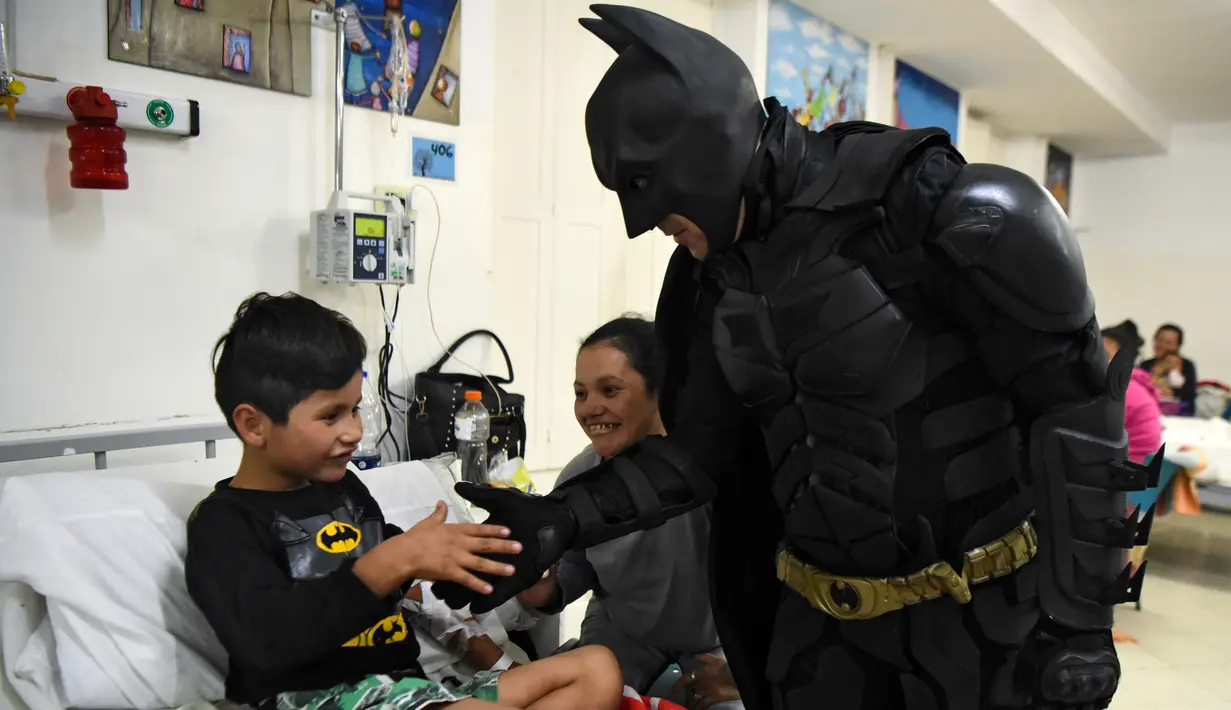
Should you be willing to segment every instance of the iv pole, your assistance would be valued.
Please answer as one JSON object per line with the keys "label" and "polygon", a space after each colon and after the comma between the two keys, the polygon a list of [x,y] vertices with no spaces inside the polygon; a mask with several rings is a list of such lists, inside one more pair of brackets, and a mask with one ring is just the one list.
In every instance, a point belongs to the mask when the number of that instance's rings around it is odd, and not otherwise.
{"label": "iv pole", "polygon": [[335,151],[334,192],[341,192],[343,185],[343,135],[345,52],[345,25],[347,18],[347,10],[339,7],[334,10],[336,31],[335,100]]}

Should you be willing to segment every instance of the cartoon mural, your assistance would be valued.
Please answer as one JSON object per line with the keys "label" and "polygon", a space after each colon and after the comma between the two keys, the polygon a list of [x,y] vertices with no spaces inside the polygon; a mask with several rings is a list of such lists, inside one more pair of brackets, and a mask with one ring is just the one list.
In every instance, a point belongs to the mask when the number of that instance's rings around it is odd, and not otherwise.
{"label": "cartoon mural", "polygon": [[[459,123],[461,98],[460,75],[461,37],[460,0],[401,0],[404,31],[409,47],[408,57],[411,76],[406,116],[456,125]],[[348,0],[339,5],[352,13],[346,27],[347,49],[345,59],[345,101],[350,104],[385,111],[389,110],[391,81],[387,71],[391,42],[391,32],[384,19],[387,0]]]}
{"label": "cartoon mural", "polygon": [[769,7],[768,92],[789,109],[800,123],[818,131],[838,121],[863,120],[866,114],[868,47],[867,43],[785,0],[773,0]]}
{"label": "cartoon mural", "polygon": [[939,127],[947,131],[955,145],[957,141],[960,96],[959,92],[904,62],[897,61],[894,90],[895,124],[897,128],[924,128]]}

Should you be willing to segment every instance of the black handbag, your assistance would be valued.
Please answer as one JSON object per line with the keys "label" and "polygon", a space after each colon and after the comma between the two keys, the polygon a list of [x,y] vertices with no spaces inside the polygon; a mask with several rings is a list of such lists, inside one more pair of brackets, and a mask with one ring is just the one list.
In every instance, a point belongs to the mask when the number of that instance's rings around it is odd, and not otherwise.
{"label": "black handbag", "polygon": [[[500,386],[513,382],[514,372],[508,351],[498,336],[487,330],[476,330],[459,337],[432,366],[415,376],[414,396],[407,419],[407,440],[412,460],[430,458],[446,452],[457,451],[454,436],[454,416],[465,400],[467,389],[482,392],[482,402],[490,416],[490,437],[488,441],[488,461],[500,450],[506,451],[508,458],[524,457],[527,437],[525,418],[525,396],[508,392]],[[476,336],[487,336],[496,343],[504,357],[508,373],[507,377],[441,372],[442,367],[464,343]]]}

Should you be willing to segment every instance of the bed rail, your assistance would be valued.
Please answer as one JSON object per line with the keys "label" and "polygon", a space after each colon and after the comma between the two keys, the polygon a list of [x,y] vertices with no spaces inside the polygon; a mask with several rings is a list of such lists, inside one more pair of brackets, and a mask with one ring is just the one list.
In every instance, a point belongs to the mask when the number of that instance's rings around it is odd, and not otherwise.
{"label": "bed rail", "polygon": [[50,430],[0,435],[0,463],[16,462],[76,455],[93,454],[95,470],[107,469],[107,452],[163,446],[196,443],[204,443],[206,459],[215,458],[217,441],[231,438],[235,435],[224,422],[193,420],[178,422],[173,420],[161,424]]}

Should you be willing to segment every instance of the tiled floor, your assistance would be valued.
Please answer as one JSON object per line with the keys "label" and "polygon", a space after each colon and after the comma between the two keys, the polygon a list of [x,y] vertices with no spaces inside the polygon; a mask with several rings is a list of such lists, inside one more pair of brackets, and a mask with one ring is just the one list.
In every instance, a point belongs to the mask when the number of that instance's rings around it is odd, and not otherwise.
{"label": "tiled floor", "polygon": [[1143,597],[1143,610],[1138,612],[1127,606],[1116,611],[1117,627],[1137,637],[1137,644],[1120,644],[1118,648],[1123,674],[1120,688],[1112,706],[1113,710],[1132,710],[1231,709],[1231,578],[1154,565],[1147,576]]}

